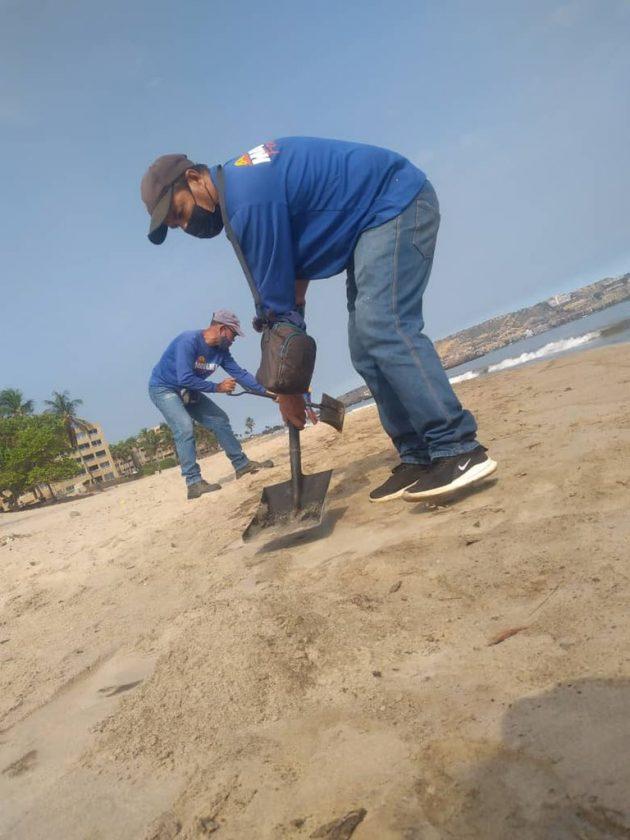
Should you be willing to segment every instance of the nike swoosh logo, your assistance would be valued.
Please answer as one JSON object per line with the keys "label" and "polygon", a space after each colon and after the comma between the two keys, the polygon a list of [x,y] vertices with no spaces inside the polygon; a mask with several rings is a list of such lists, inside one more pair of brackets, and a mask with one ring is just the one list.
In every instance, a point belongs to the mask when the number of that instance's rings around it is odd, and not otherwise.
{"label": "nike swoosh logo", "polygon": [[458,469],[463,472],[467,467],[469,464],[471,460],[472,459],[468,459],[463,465],[458,464]]}

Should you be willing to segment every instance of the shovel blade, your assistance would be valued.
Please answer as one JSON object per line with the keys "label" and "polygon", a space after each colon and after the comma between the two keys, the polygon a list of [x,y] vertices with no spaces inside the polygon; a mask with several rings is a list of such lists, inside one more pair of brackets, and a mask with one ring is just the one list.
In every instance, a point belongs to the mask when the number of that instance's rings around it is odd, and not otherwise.
{"label": "shovel blade", "polygon": [[302,490],[301,505],[297,510],[294,506],[292,484],[290,480],[263,488],[261,499],[257,511],[242,536],[244,542],[249,542],[261,534],[277,536],[314,528],[321,523],[324,512],[326,496],[333,470],[329,470],[314,474],[302,476]]}
{"label": "shovel blade", "polygon": [[345,416],[345,407],[344,403],[324,393],[321,398],[319,419],[322,422],[335,428],[338,432],[342,432]]}

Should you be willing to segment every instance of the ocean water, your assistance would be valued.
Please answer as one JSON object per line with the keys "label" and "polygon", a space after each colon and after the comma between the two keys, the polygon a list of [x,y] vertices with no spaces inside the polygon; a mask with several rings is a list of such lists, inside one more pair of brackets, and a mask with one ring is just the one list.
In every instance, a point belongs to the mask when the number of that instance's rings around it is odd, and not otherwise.
{"label": "ocean water", "polygon": [[[452,384],[499,371],[532,363],[548,357],[557,357],[581,350],[626,342],[630,341],[630,299],[608,308],[511,344],[447,371]],[[371,405],[373,400],[369,399],[352,406],[351,410]]]}
{"label": "ocean water", "polygon": [[448,371],[450,381],[454,383],[491,373],[527,364],[549,357],[556,357],[580,350],[630,341],[630,299],[616,305],[506,346]]}

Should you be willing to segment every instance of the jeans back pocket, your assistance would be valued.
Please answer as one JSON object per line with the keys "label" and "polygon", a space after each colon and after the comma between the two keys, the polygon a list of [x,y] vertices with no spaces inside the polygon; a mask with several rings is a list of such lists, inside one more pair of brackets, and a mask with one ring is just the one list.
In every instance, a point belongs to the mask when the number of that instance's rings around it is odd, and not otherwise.
{"label": "jeans back pocket", "polygon": [[417,250],[427,259],[433,259],[440,222],[440,215],[438,202],[434,190],[427,182],[415,202],[416,215],[412,241]]}

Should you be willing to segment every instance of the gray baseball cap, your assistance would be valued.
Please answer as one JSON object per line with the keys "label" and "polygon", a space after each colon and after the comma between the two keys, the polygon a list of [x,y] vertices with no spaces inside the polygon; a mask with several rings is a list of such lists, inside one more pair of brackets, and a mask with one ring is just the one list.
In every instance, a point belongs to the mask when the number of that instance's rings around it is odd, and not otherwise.
{"label": "gray baseball cap", "polygon": [[244,337],[244,334],[241,328],[240,322],[236,314],[229,310],[225,309],[220,309],[213,313],[212,320],[215,322],[228,326],[234,330],[238,336]]}
{"label": "gray baseball cap", "polygon": [[141,196],[151,217],[148,238],[154,244],[160,244],[165,240],[168,230],[165,221],[169,213],[173,192],[173,185],[184,173],[188,169],[195,165],[185,154],[167,154],[156,159],[148,169],[142,179],[141,186]]}

